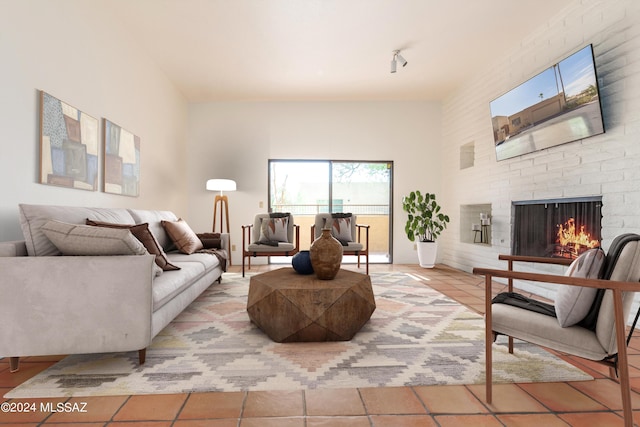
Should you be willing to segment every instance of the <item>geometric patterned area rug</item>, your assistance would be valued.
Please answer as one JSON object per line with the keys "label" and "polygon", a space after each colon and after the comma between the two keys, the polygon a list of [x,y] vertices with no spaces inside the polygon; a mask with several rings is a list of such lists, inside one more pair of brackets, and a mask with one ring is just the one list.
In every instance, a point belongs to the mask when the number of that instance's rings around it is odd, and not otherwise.
{"label": "geometric patterned area rug", "polygon": [[[351,341],[310,343],[274,343],[250,321],[246,309],[249,277],[243,278],[237,273],[225,273],[221,284],[214,284],[158,335],[148,349],[146,363],[139,367],[137,352],[71,355],[12,390],[4,397],[11,398],[183,393],[187,392],[283,390],[484,383],[484,321],[482,317],[426,285],[415,276],[397,272],[371,274],[377,308],[370,319]],[[537,346],[518,341],[513,356],[507,352],[505,342],[494,346],[494,382],[531,382],[591,380],[590,376]]]}

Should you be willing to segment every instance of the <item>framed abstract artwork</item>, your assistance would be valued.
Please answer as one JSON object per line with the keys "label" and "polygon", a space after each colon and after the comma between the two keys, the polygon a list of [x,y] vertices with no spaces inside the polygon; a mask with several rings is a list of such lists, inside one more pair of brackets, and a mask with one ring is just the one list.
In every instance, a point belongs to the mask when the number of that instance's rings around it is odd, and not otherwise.
{"label": "framed abstract artwork", "polygon": [[40,183],[45,184],[93,191],[97,191],[98,177],[99,138],[98,120],[41,90],[40,95]]}
{"label": "framed abstract artwork", "polygon": [[104,192],[135,197],[139,196],[140,178],[140,138],[132,133],[115,124],[107,119],[103,119],[104,145]]}

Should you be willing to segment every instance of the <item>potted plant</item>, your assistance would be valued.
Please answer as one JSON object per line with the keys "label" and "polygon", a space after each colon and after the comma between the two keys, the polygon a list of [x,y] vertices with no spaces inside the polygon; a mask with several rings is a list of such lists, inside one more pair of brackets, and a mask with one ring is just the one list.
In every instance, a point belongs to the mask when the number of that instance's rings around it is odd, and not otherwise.
{"label": "potted plant", "polygon": [[437,253],[437,246],[436,239],[445,228],[450,220],[448,216],[440,212],[442,207],[437,203],[435,194],[427,193],[423,194],[419,191],[413,191],[407,196],[403,197],[402,201],[403,205],[403,210],[409,215],[405,227],[405,231],[409,240],[413,242],[417,240],[417,247],[420,266],[428,268],[433,268]]}

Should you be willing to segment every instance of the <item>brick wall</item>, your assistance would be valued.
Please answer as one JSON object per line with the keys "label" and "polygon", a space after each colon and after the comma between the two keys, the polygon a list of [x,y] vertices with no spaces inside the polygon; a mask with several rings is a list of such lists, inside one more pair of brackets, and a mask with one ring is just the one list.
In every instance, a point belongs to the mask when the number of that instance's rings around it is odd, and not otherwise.
{"label": "brick wall", "polygon": [[[523,41],[512,52],[497,52],[487,60],[488,68],[479,72],[467,85],[443,103],[443,190],[439,199],[452,218],[449,228],[440,240],[440,258],[443,263],[468,271],[475,266],[506,267],[496,259],[499,253],[509,253],[511,241],[511,201],[602,195],[603,200],[602,238],[605,250],[616,235],[625,232],[640,232],[640,0],[578,0],[559,12],[556,16]],[[588,44],[593,44],[606,130],[604,134],[499,162],[495,158],[489,106],[490,101]],[[482,245],[461,242],[461,206],[490,203],[492,210],[491,245]],[[460,147],[470,144],[474,147],[473,167],[460,169]],[[553,296],[553,287],[536,286],[529,288],[545,296]]]}

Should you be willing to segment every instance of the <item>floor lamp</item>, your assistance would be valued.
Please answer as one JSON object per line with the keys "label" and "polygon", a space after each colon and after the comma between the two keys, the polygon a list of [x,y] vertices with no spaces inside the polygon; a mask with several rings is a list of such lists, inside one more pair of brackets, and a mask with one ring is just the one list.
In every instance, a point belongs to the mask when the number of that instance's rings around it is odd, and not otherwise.
{"label": "floor lamp", "polygon": [[[220,205],[220,233],[225,233],[224,228],[225,224],[224,219],[226,219],[226,232],[230,234],[229,214],[228,207],[228,197],[222,193],[225,191],[236,191],[236,183],[234,180],[224,179],[209,179],[206,184],[206,189],[210,191],[219,191],[219,194],[215,195],[213,210],[213,219],[212,232],[216,232],[216,224],[218,205]],[[232,265],[231,258],[231,248],[230,237],[228,251],[229,265]]]}

